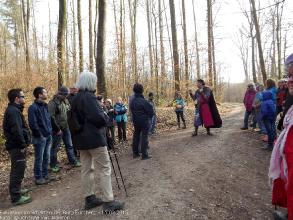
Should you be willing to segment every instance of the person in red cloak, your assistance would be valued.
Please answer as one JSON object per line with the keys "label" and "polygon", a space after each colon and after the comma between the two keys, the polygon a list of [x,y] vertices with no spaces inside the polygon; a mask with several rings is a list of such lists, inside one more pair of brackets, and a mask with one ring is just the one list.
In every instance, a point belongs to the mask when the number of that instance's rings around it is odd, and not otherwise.
{"label": "person in red cloak", "polygon": [[212,91],[209,87],[205,86],[205,84],[204,80],[198,78],[197,83],[197,88],[198,88],[193,95],[192,90],[189,90],[189,93],[192,99],[196,102],[195,108],[195,117],[194,122],[195,130],[192,135],[193,136],[197,136],[199,126],[203,126],[206,128],[208,136],[209,135],[211,135],[210,128],[220,128],[222,125],[222,121],[219,113],[217,107]]}
{"label": "person in red cloak", "polygon": [[[274,211],[274,218],[279,220],[286,219],[293,220],[293,105],[291,104],[288,109],[285,114],[283,125],[284,129],[279,136],[275,144],[272,154],[270,162],[269,175],[270,181],[272,184],[272,204],[276,206],[287,208],[288,212],[288,215],[285,215],[278,211]],[[287,68],[289,77],[288,84],[289,93],[288,97],[293,96],[293,64],[293,53],[287,59],[285,64]],[[290,57],[291,57],[292,62],[288,62],[288,61]]]}

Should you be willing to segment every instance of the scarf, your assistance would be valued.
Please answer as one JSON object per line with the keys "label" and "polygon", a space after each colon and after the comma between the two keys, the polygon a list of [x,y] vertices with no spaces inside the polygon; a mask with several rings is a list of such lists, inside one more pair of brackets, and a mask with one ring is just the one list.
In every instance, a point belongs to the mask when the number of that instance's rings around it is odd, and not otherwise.
{"label": "scarf", "polygon": [[279,136],[275,144],[271,157],[270,161],[269,174],[268,173],[270,185],[272,186],[274,182],[274,180],[279,178],[283,179],[286,184],[288,181],[288,175],[287,164],[285,155],[284,151],[285,145],[289,131],[293,125],[293,104],[288,111],[284,119],[283,126],[284,124],[284,128],[283,130]]}

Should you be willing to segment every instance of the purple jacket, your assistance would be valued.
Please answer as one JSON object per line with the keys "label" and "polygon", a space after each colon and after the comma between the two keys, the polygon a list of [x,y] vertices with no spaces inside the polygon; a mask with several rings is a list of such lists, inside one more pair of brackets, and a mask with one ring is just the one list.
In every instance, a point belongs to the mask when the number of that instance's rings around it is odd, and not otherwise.
{"label": "purple jacket", "polygon": [[254,90],[247,90],[245,94],[245,96],[243,102],[245,106],[247,112],[248,110],[249,112],[252,111],[253,107],[252,108],[253,102],[257,92]]}

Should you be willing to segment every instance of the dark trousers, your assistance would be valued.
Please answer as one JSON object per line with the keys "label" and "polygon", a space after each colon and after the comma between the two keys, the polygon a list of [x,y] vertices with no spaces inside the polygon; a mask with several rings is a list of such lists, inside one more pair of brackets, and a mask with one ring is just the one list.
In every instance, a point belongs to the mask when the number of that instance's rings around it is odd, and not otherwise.
{"label": "dark trousers", "polygon": [[107,140],[108,148],[111,149],[114,147],[115,141],[115,127],[113,126],[109,127],[108,126],[106,132]]}
{"label": "dark trousers", "polygon": [[126,141],[126,122],[122,121],[121,122],[117,122],[118,130],[118,138],[120,142],[123,138],[124,141]]}
{"label": "dark trousers", "polygon": [[148,132],[149,128],[146,126],[147,127],[138,126],[134,125],[133,143],[132,147],[133,149],[133,154],[135,155],[139,155],[139,146],[141,142],[141,148],[142,158],[147,157],[148,157],[148,151],[147,153],[148,145]]}
{"label": "dark trousers", "polygon": [[21,195],[21,184],[24,177],[24,174],[26,166],[25,149],[13,149],[9,151],[9,152],[11,160],[11,168],[10,177],[9,190],[12,203],[16,202],[20,199]]}
{"label": "dark trousers", "polygon": [[182,122],[186,123],[185,122],[184,112],[182,111],[176,111],[177,121],[177,123],[180,123],[180,117],[182,121]]}
{"label": "dark trousers", "polygon": [[268,147],[273,147],[275,138],[276,138],[276,133],[275,120],[264,119],[264,124],[267,131],[268,139]]}

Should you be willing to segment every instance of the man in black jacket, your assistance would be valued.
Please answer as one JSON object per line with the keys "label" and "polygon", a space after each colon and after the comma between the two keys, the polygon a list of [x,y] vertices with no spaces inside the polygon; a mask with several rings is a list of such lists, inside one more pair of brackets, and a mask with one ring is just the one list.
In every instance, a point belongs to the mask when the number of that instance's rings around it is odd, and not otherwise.
{"label": "man in black jacket", "polygon": [[[72,138],[74,146],[80,151],[80,157],[82,165],[81,168],[81,173],[82,187],[85,197],[85,209],[89,209],[103,204],[103,210],[107,213],[123,209],[124,204],[120,202],[114,201],[111,179],[111,164],[107,148],[106,129],[108,118],[107,114],[103,111],[102,107],[99,103],[95,94],[95,90],[97,81],[97,76],[93,73],[89,72],[85,72],[80,74],[78,83],[77,84],[79,91],[72,103],[71,110],[73,114],[70,120],[75,121],[74,123],[69,122],[69,126],[73,134]],[[100,185],[103,196],[103,201],[95,196],[95,166],[100,177]],[[79,129],[75,129],[76,126]]]}
{"label": "man in black jacket", "polygon": [[28,203],[32,201],[31,197],[27,195],[29,190],[25,189],[21,189],[21,184],[23,179],[26,166],[26,148],[30,143],[31,139],[28,127],[26,123],[22,112],[24,107],[25,101],[25,97],[23,91],[20,89],[11,89],[8,94],[9,103],[4,115],[3,126],[4,133],[6,140],[5,146],[10,155],[11,161],[11,167],[9,188],[11,200],[14,205],[19,205]]}
{"label": "man in black jacket", "polygon": [[133,100],[131,102],[130,106],[130,110],[132,114],[132,118],[134,127],[133,142],[133,158],[135,158],[140,157],[138,147],[139,149],[140,138],[141,140],[141,146],[142,160],[150,159],[152,157],[150,156],[149,156],[147,151],[148,147],[148,136],[149,126],[150,128],[149,120],[153,117],[154,113],[153,107],[147,100],[146,101],[143,95],[143,87],[140,83],[136,83],[133,88],[133,92],[135,93]]}

